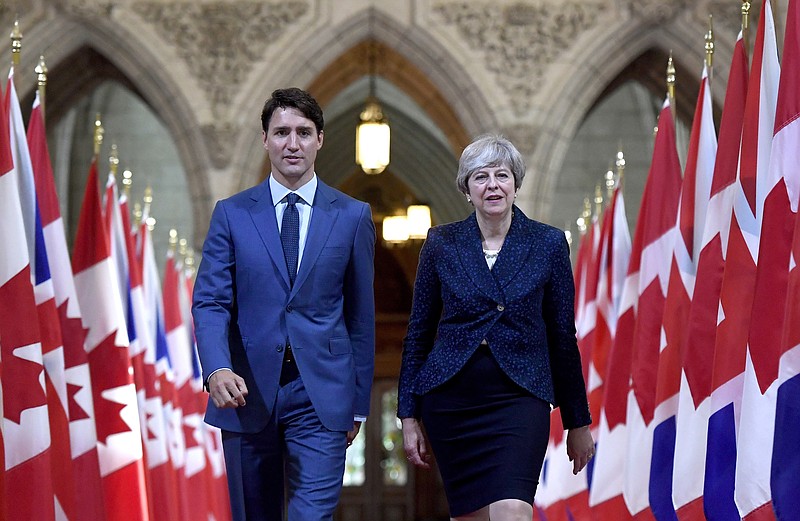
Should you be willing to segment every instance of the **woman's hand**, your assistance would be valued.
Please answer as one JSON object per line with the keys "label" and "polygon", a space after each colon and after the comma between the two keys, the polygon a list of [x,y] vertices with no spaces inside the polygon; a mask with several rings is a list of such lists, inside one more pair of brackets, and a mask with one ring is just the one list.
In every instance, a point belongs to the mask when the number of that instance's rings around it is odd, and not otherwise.
{"label": "woman's hand", "polygon": [[427,469],[430,468],[430,457],[420,424],[415,418],[404,418],[402,421],[402,427],[404,446],[408,461],[416,466]]}
{"label": "woman's hand", "polygon": [[573,474],[580,472],[594,455],[594,443],[588,426],[568,430],[566,445],[569,460],[573,462]]}

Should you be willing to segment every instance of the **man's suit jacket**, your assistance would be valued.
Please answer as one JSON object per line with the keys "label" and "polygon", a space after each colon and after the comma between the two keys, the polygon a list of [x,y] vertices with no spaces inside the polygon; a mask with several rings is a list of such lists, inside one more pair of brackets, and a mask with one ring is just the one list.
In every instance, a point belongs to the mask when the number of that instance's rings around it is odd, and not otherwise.
{"label": "man's suit jacket", "polygon": [[194,289],[193,316],[204,381],[217,369],[230,368],[245,380],[249,392],[245,406],[234,409],[219,409],[209,400],[206,422],[228,431],[254,433],[264,428],[270,417],[277,395],[284,351],[288,340],[310,399],[323,425],[330,430],[348,431],[353,428],[354,416],[368,416],[374,365],[374,299],[373,286],[375,233],[369,206],[326,185],[319,179],[303,254],[294,285],[290,284],[268,180],[218,203],[213,212]]}
{"label": "man's suit jacket", "polygon": [[480,230],[474,213],[465,220],[432,228],[421,251],[407,336],[404,341],[403,362],[400,378],[398,417],[419,417],[419,397],[448,380],[460,370],[485,338],[501,369],[514,381],[539,398],[560,406],[565,429],[590,424],[590,419],[574,325],[574,286],[567,243],[563,231],[528,218],[514,206],[512,221],[500,253],[492,269],[488,268],[482,249]]}

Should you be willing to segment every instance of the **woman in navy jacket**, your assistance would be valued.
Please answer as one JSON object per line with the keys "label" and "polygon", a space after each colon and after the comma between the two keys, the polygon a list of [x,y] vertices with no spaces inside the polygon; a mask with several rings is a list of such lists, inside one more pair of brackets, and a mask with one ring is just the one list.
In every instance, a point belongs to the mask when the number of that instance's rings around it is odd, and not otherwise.
{"label": "woman in navy jacket", "polygon": [[567,244],[563,231],[527,218],[513,203],[525,174],[524,160],[513,144],[503,137],[487,135],[477,139],[462,152],[457,179],[458,188],[476,209],[467,219],[431,228],[421,251],[410,320],[404,346],[399,386],[398,417],[402,419],[404,443],[409,462],[427,469],[430,455],[422,429],[423,424],[443,479],[452,518],[458,520],[531,520],[534,496],[548,441],[551,404],[559,408],[567,434],[567,449],[575,474],[583,468],[595,452],[589,428],[590,419],[574,325],[574,287]]}

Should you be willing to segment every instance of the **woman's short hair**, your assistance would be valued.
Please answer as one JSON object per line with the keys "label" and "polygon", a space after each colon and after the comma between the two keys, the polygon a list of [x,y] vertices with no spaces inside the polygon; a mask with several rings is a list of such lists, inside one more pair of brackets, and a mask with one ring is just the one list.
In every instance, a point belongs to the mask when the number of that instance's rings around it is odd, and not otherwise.
{"label": "woman's short hair", "polygon": [[477,138],[464,149],[460,158],[456,182],[460,191],[465,194],[469,194],[468,181],[471,175],[483,168],[504,165],[509,167],[513,176],[516,190],[521,187],[525,174],[525,166],[524,161],[519,151],[508,139],[501,135],[485,134]]}

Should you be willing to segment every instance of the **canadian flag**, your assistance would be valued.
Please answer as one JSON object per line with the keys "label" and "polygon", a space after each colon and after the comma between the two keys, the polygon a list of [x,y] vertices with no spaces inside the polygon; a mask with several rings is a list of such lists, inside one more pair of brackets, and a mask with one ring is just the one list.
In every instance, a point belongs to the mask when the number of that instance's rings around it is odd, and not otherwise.
{"label": "canadian flag", "polygon": [[[198,487],[205,488],[202,472],[205,468],[205,447],[201,429],[202,419],[197,413],[195,392],[192,387],[193,365],[193,356],[189,330],[183,320],[183,312],[181,304],[181,294],[186,288],[173,251],[169,251],[167,258],[164,275],[163,295],[166,338],[169,357],[174,374],[175,399],[173,403],[176,429],[180,429],[180,440],[182,444],[182,460],[181,493],[188,497],[190,491]],[[193,498],[186,502],[187,515],[193,516],[205,511],[205,503]]]}
{"label": "canadian flag", "polygon": [[127,197],[124,193],[119,199],[119,204],[129,268],[128,329],[130,348],[138,401],[147,474],[151,516],[156,520],[168,521],[178,517],[176,484],[169,457],[166,428],[166,419],[155,366],[156,357],[155,334],[149,334],[148,313],[144,289],[142,263],[136,251],[136,236],[130,222]]}
{"label": "canadian flag", "polygon": [[36,210],[32,169],[17,99],[14,91],[12,74],[0,113],[0,244],[6,245],[0,250],[0,357],[2,368],[0,387],[4,457],[0,515],[9,521],[19,519],[54,519],[55,513],[51,475],[50,448],[51,442],[41,340],[34,294],[31,260],[35,251],[34,245]]}
{"label": "canadian flag", "polygon": [[45,369],[52,448],[51,457],[53,487],[56,500],[57,519],[75,519],[75,494],[69,432],[68,397],[65,366],[65,356],[58,310],[56,304],[54,282],[51,275],[44,229],[47,209],[43,208],[45,196],[40,195],[40,187],[35,177],[45,175],[42,170],[49,172],[49,164],[40,104],[37,93],[28,128],[28,143],[36,189],[37,206],[35,260],[35,295],[42,339],[43,359]]}
{"label": "canadian flag", "polygon": [[146,306],[148,311],[147,322],[147,332],[155,348],[155,375],[157,379],[157,386],[163,405],[164,422],[169,459],[169,463],[167,468],[171,489],[169,493],[175,499],[169,503],[170,519],[183,518],[189,510],[186,482],[184,471],[185,464],[186,446],[183,428],[183,412],[179,405],[178,396],[175,384],[175,375],[171,365],[164,319],[164,304],[158,267],[156,263],[151,231],[148,226],[149,208],[145,207],[137,238],[137,251],[143,272],[143,283]]}
{"label": "canadian flag", "polygon": [[[51,378],[56,395],[63,404],[64,418],[58,417],[61,412],[54,404],[50,409],[51,427],[54,451],[51,457],[55,465],[63,469],[54,473],[54,487],[57,497],[66,499],[60,503],[67,519],[86,520],[104,520],[103,496],[99,468],[94,410],[87,354],[84,348],[85,332],[82,325],[80,309],[77,298],[67,243],[46,142],[43,117],[37,95],[28,128],[28,140],[33,168],[44,243],[54,295],[53,303],[58,317],[46,319],[50,327],[58,326],[63,347],[44,351],[45,368],[55,374],[63,363],[64,381],[61,385],[55,377]],[[68,466],[73,477],[61,483],[57,478]],[[64,419],[68,421],[67,432],[62,434],[63,426],[55,427],[56,423]],[[68,487],[70,491],[62,491],[60,487]]]}
{"label": "canadian flag", "polygon": [[194,335],[193,318],[191,314],[191,306],[194,281],[192,272],[187,268],[182,271],[185,287],[184,298],[181,298],[184,322],[190,331],[193,365],[192,388],[194,392],[195,408],[190,414],[197,416],[197,427],[202,433],[206,455],[206,485],[208,489],[207,505],[210,521],[229,521],[231,517],[230,505],[222,444],[222,438],[220,429],[205,423],[203,419],[205,414],[208,400],[203,390],[202,373]]}
{"label": "canadian flag", "polygon": [[79,221],[73,260],[76,290],[88,331],[86,341],[95,404],[99,459],[105,500],[107,519],[123,521],[144,520],[149,518],[144,474],[140,421],[128,345],[127,327],[112,259],[98,191],[96,159],[91,165]]}

